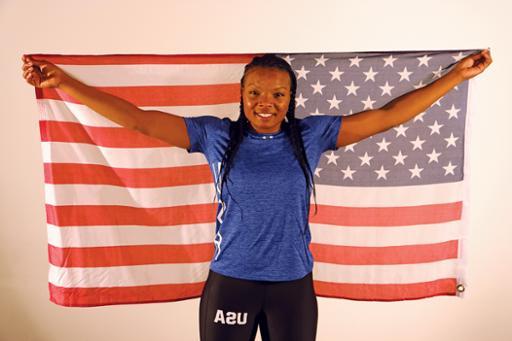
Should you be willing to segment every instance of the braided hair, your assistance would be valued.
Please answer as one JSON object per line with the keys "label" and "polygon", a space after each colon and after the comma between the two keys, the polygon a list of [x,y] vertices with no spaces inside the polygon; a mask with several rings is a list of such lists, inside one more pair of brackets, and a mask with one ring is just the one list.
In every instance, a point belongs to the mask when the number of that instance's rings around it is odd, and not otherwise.
{"label": "braided hair", "polygon": [[[313,175],[310,169],[306,155],[301,135],[295,117],[295,97],[297,84],[297,80],[294,72],[289,64],[283,59],[273,54],[266,54],[254,57],[250,63],[245,66],[243,75],[241,79],[241,86],[243,86],[246,75],[250,70],[256,67],[274,68],[285,71],[289,74],[291,86],[290,101],[286,115],[286,122],[282,122],[282,125],[287,124],[289,129],[285,129],[292,145],[294,153],[300,164],[306,180],[307,198],[310,198],[311,189],[313,190],[315,201],[315,215],[317,211],[316,193]],[[223,183],[226,183],[226,187],[229,191],[227,184],[228,176],[239,147],[244,137],[244,132],[250,129],[250,124],[245,115],[244,109],[243,96],[241,96],[240,103],[240,114],[237,120],[231,125],[229,134],[230,138],[228,145],[221,162],[221,169],[220,198],[222,198]],[[308,206],[308,217],[309,215],[309,204]]]}

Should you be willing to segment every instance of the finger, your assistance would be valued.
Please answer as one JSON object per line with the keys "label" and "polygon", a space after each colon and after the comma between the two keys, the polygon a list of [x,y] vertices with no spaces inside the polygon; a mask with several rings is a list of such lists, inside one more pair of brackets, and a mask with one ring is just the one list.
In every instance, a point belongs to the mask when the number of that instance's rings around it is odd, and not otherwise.
{"label": "finger", "polygon": [[26,77],[25,78],[26,82],[34,86],[35,86],[34,76],[33,78],[32,74],[31,74]]}
{"label": "finger", "polygon": [[31,64],[23,64],[22,66],[22,70],[26,70],[30,68],[34,69],[33,68],[33,65]]}
{"label": "finger", "polygon": [[23,77],[26,78],[33,72],[29,70],[27,70],[23,72]]}

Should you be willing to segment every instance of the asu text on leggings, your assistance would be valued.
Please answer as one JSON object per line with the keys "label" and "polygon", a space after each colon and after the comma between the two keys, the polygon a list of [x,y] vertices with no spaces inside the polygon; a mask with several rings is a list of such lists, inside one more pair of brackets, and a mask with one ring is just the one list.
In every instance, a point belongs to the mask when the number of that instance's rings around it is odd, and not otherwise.
{"label": "asu text on leggings", "polygon": [[313,286],[312,273],[298,280],[278,282],[247,280],[225,276],[210,270],[201,298],[199,316],[201,341],[246,341],[254,340],[259,324],[262,340],[281,341],[291,340],[298,341],[310,341],[315,340],[318,317],[317,301]]}

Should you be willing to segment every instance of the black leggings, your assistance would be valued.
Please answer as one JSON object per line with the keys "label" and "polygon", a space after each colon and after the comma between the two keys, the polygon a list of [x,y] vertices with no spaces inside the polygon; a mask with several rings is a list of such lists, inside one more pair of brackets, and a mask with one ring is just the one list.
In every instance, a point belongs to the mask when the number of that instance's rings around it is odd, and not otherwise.
{"label": "black leggings", "polygon": [[317,327],[318,315],[317,301],[313,286],[312,272],[299,280],[274,282],[266,281],[246,280],[225,276],[210,270],[201,296],[199,317],[201,341],[250,341],[254,340],[259,325],[263,341],[284,341],[288,340],[301,341],[308,341],[315,340]]}

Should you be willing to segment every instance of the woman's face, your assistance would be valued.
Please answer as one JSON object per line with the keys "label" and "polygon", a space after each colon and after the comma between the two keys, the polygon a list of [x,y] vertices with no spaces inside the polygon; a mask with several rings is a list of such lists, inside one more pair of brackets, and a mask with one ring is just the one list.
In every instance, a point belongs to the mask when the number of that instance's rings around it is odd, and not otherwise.
{"label": "woman's face", "polygon": [[276,68],[260,67],[255,67],[246,73],[243,85],[241,89],[244,105],[244,112],[252,127],[257,133],[274,133],[279,131],[287,112],[290,100],[290,90],[291,84],[290,77],[287,72]]}

